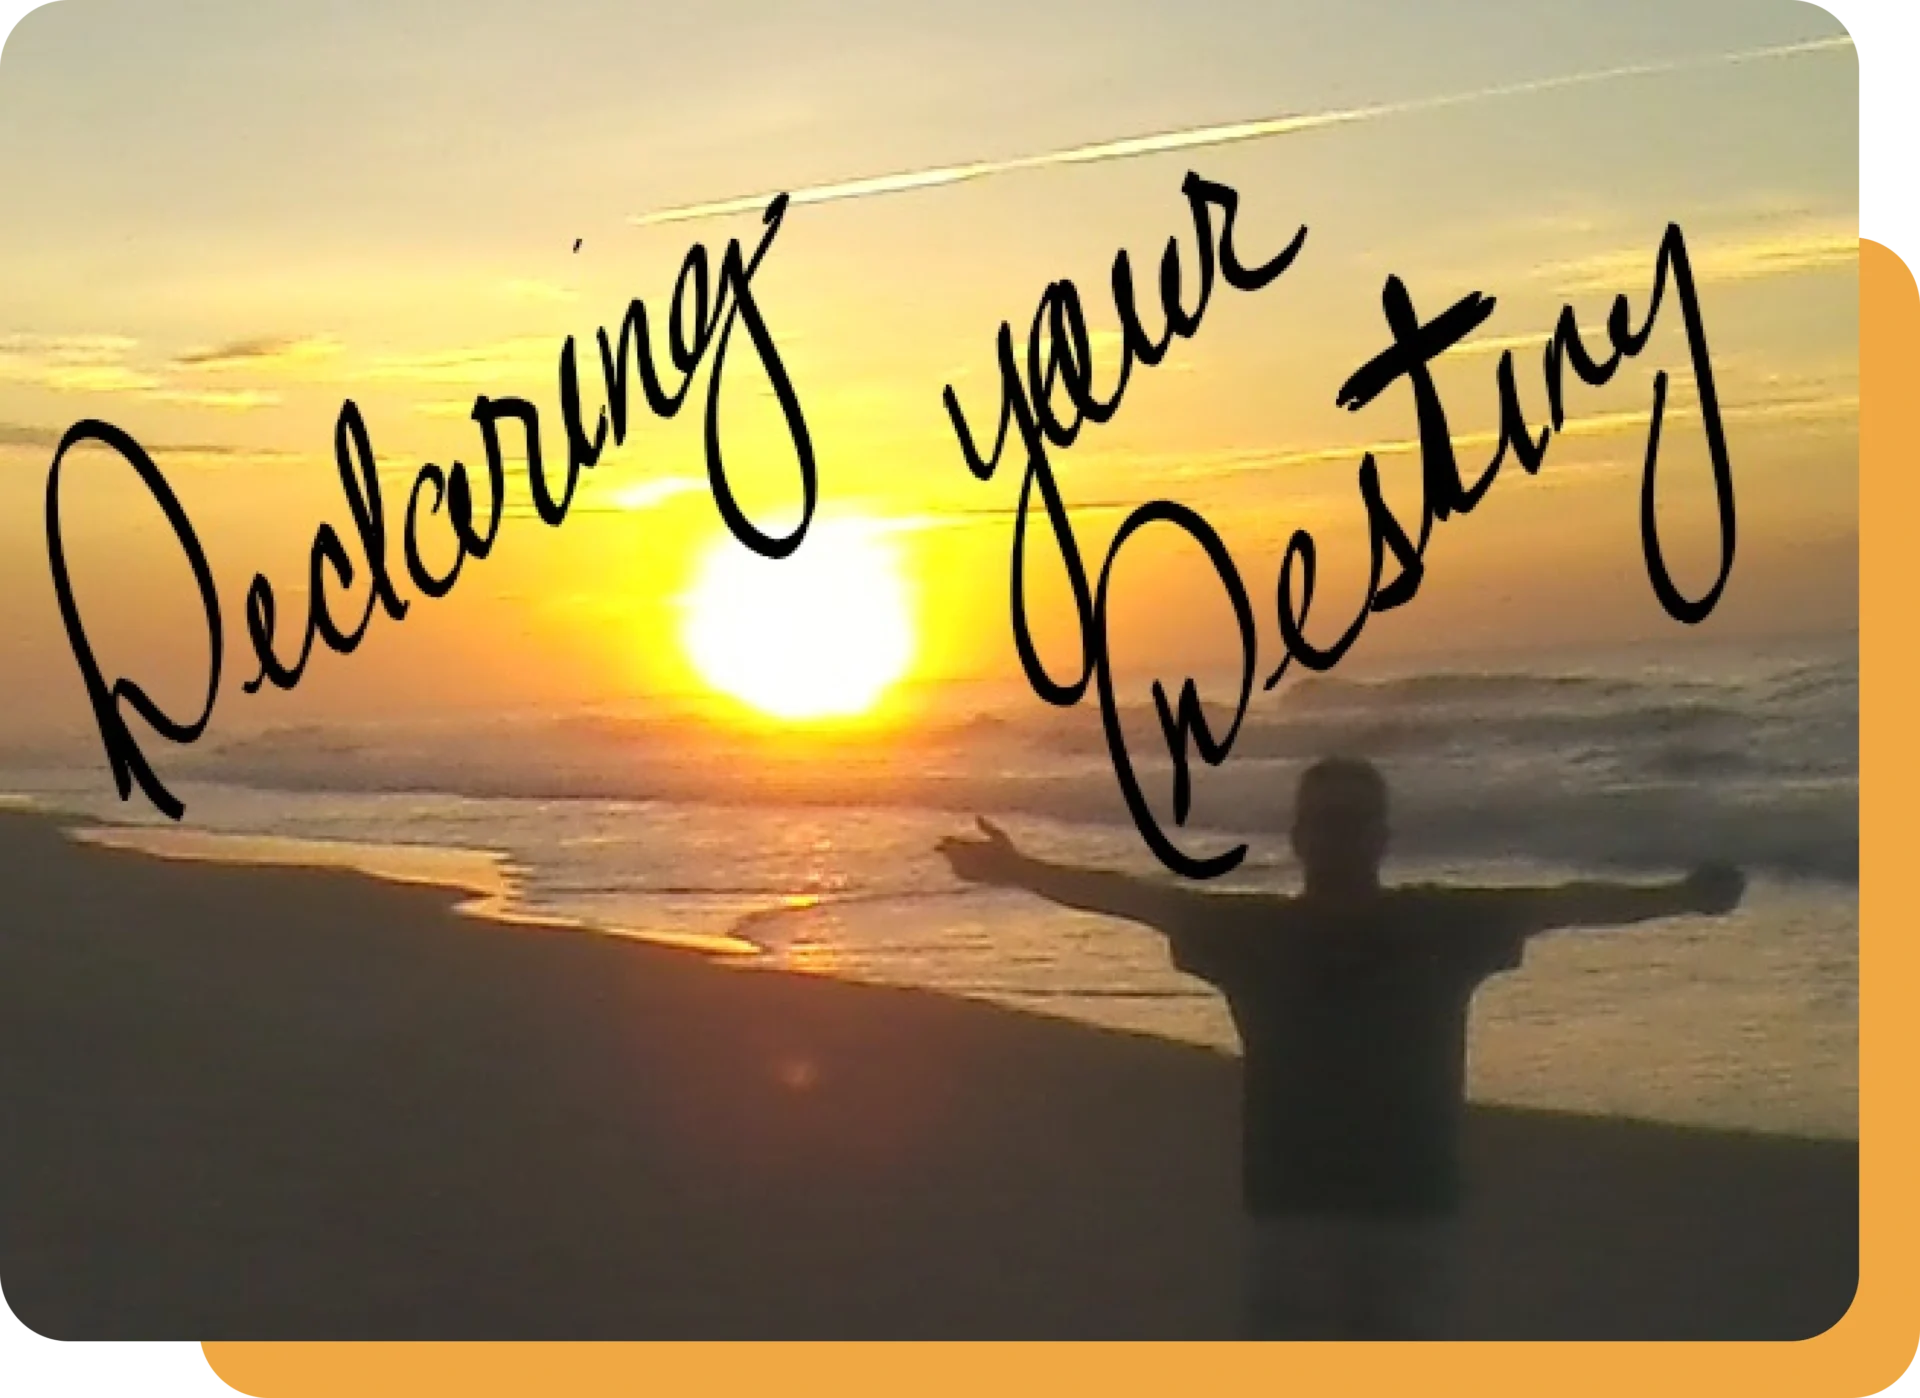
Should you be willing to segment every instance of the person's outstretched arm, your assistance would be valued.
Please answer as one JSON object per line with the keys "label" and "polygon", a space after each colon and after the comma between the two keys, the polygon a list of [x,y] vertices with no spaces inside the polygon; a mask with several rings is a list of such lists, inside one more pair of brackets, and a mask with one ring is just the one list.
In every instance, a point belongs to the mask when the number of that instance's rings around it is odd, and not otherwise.
{"label": "person's outstretched arm", "polygon": [[[975,817],[983,838],[945,838],[937,846],[960,878],[972,882],[1025,889],[1066,907],[1118,917],[1150,926],[1166,936],[1175,967],[1218,986],[1229,987],[1261,949],[1273,945],[1276,917],[1293,900],[1272,894],[1206,892],[1111,871],[1062,865],[1036,859],[1018,850],[1004,832],[984,818]],[[1249,936],[1256,927],[1267,936]]]}
{"label": "person's outstretched arm", "polygon": [[975,817],[982,838],[946,837],[936,846],[960,879],[982,884],[1024,889],[1066,907],[1129,919],[1166,930],[1176,925],[1196,894],[1179,888],[1113,871],[1067,866],[1038,859],[1021,852],[1000,828],[983,818]]}
{"label": "person's outstretched arm", "polygon": [[1728,863],[1703,863],[1685,878],[1657,884],[1578,882],[1547,888],[1516,890],[1503,896],[1512,898],[1526,936],[1557,929],[1617,926],[1687,914],[1715,915],[1731,911],[1743,897],[1745,882],[1742,872]]}

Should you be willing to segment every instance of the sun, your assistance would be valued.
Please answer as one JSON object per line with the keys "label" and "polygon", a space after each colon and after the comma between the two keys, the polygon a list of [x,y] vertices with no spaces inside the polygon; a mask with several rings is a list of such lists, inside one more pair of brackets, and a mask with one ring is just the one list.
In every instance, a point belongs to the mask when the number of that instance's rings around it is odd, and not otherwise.
{"label": "sun", "polygon": [[909,593],[896,550],[874,520],[844,520],[817,524],[794,554],[780,561],[763,558],[729,536],[722,536],[706,553],[685,596],[682,638],[690,662],[706,684],[767,716],[788,721],[843,719],[870,713],[909,666],[915,648]]}

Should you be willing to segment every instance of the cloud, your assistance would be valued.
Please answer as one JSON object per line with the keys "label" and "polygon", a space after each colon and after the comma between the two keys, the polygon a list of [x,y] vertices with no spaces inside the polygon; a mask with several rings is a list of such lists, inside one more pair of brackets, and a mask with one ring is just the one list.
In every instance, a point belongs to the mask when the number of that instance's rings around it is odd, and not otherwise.
{"label": "cloud", "polygon": [[33,425],[0,422],[0,448],[7,447],[53,448],[59,443],[62,433],[55,429]]}
{"label": "cloud", "polygon": [[[959,184],[1012,172],[1106,162],[1275,137],[1331,127],[1633,77],[1680,72],[1853,48],[1851,37],[1841,35],[1804,42],[1559,75],[1440,96],[1164,131],[1010,158],[981,160],[856,178],[786,191],[795,206],[892,195]],[[777,194],[771,191],[665,208],[629,217],[630,224],[644,226],[693,221],[761,211]]]}
{"label": "cloud", "polygon": [[[1366,452],[1380,459],[1418,454],[1421,445],[1417,437],[1310,448],[1240,448],[1182,457],[1128,458],[1129,470],[1157,470],[1161,479],[1210,480],[1289,468],[1346,464],[1357,468]],[[1773,399],[1721,406],[1722,421],[1818,422],[1858,417],[1858,394],[1823,394],[1790,399]],[[1556,438],[1599,438],[1626,433],[1644,434],[1651,421],[1650,409],[1569,416]],[[1477,450],[1489,453],[1501,440],[1497,428],[1452,434],[1455,451]],[[1665,430],[1670,432],[1679,423],[1699,420],[1698,403],[1669,400],[1664,413]],[[1545,423],[1533,421],[1536,430]]]}
{"label": "cloud", "polygon": [[0,361],[15,359],[44,364],[79,365],[114,363],[122,358],[139,343],[130,337],[114,334],[42,334],[26,332],[15,332],[0,335]]}
{"label": "cloud", "polygon": [[[1743,241],[1702,240],[1688,245],[1688,254],[1696,283],[1733,282],[1833,269],[1857,270],[1860,238],[1855,228],[1826,226],[1748,238]],[[1536,267],[1533,275],[1569,292],[1613,290],[1650,280],[1657,254],[1646,249],[1622,250]]]}
{"label": "cloud", "polygon": [[274,392],[252,389],[210,390],[158,388],[144,395],[154,401],[180,405],[205,407],[229,411],[245,411],[260,407],[277,405],[282,401],[280,395]]}
{"label": "cloud", "polygon": [[703,491],[709,488],[709,482],[705,477],[665,476],[635,482],[616,488],[608,493],[607,502],[611,507],[623,512],[638,512],[653,509],[682,496]]}
{"label": "cloud", "polygon": [[550,339],[525,337],[462,349],[432,351],[377,357],[362,372],[362,377],[381,380],[448,385],[483,385],[518,375],[537,373],[543,377],[553,374],[558,348]]}
{"label": "cloud", "polygon": [[[1533,333],[1483,337],[1460,342],[1446,351],[1447,360],[1501,353],[1508,350],[1521,351],[1530,349],[1543,350],[1553,332],[1538,331]],[[1605,326],[1577,327],[1582,343],[1589,348],[1607,345]]]}
{"label": "cloud", "polygon": [[42,386],[62,392],[135,393],[159,389],[161,381],[153,375],[118,364],[78,365],[55,365],[39,367],[34,378]]}
{"label": "cloud", "polygon": [[329,337],[319,336],[298,338],[262,336],[239,339],[215,346],[187,352],[177,356],[173,362],[176,367],[197,370],[220,371],[236,368],[255,368],[306,363],[333,357],[339,353],[340,345]]}
{"label": "cloud", "polygon": [[[224,443],[149,441],[142,440],[141,445],[151,456],[223,461],[278,461],[292,459],[299,454],[281,450]],[[50,451],[57,447],[67,429],[34,424],[0,422],[0,449],[19,448]]]}
{"label": "cloud", "polygon": [[[708,491],[709,483],[705,477],[681,476],[666,476],[646,479],[603,491],[597,490],[585,492],[569,507],[569,516],[631,514],[653,510],[688,495]],[[504,508],[507,518],[530,518],[538,516],[530,500],[510,499]]]}
{"label": "cloud", "polygon": [[[975,528],[999,524],[1017,517],[1018,509],[1014,506],[984,506],[940,509],[924,513],[884,517],[876,521],[875,527],[879,533],[898,535]],[[1067,513],[1074,517],[1113,513],[1129,513],[1146,502],[1144,498],[1136,500],[1101,500],[1071,501],[1066,504]]]}
{"label": "cloud", "polygon": [[253,462],[279,462],[299,459],[302,454],[286,450],[224,443],[162,442],[157,443],[141,442],[150,455],[180,458],[198,458],[229,463],[238,461]]}
{"label": "cloud", "polygon": [[[1356,469],[1369,450],[1381,460],[1418,454],[1421,445],[1416,438],[1301,449],[1274,447],[1230,449],[1203,454],[1102,456],[1099,465],[1123,465],[1134,475],[1150,473],[1155,485],[1133,500],[1099,498],[1067,502],[1068,513],[1074,517],[1131,512],[1176,481],[1187,484],[1236,478],[1299,467],[1343,465]],[[1723,406],[1722,419],[1728,422],[1822,422],[1858,418],[1858,394],[1827,394]],[[997,524],[1017,514],[1015,506],[996,505],[971,508],[948,508],[887,520],[888,530],[902,533],[962,529]],[[1651,419],[1648,409],[1570,417],[1559,437],[1599,439],[1630,433],[1643,437]],[[1638,471],[1642,463],[1638,450],[1623,460],[1584,461],[1553,456],[1551,448],[1540,479],[1546,481],[1629,464]],[[1489,454],[1500,438],[1496,430],[1456,433],[1451,438],[1457,452]],[[1666,429],[1699,419],[1698,404],[1669,402],[1665,413]],[[1463,474],[1470,476],[1477,464],[1470,455],[1462,463]]]}
{"label": "cloud", "polygon": [[579,294],[576,290],[543,280],[533,279],[511,279],[501,284],[500,288],[503,294],[514,300],[543,303],[564,303],[577,301]]}
{"label": "cloud", "polygon": [[0,337],[0,381],[26,384],[66,391],[130,391],[157,385],[157,378],[130,369],[123,361],[138,342],[128,337],[116,335],[11,333]]}
{"label": "cloud", "polygon": [[[207,389],[181,385],[157,371],[129,362],[139,342],[124,335],[16,333],[0,336],[0,382],[21,384],[62,393],[133,396],[160,403],[243,411],[280,402],[278,394],[250,388]],[[270,343],[290,346],[301,342],[251,341],[175,361],[175,365],[191,361],[197,364],[238,363],[241,349],[264,357]]]}

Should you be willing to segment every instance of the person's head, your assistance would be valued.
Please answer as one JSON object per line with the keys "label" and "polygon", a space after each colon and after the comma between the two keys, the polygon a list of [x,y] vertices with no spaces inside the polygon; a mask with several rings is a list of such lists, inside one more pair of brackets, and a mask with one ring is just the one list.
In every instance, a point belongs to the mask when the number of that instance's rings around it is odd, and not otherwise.
{"label": "person's head", "polygon": [[1385,779],[1371,763],[1359,758],[1331,757],[1316,761],[1303,772],[1297,788],[1291,839],[1310,889],[1334,893],[1371,892],[1376,886],[1388,838],[1388,794]]}

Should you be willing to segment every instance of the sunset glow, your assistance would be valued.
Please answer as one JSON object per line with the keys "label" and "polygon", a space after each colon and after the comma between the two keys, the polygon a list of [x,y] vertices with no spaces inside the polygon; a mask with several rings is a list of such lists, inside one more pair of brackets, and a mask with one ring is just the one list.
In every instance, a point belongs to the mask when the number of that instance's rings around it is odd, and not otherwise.
{"label": "sunset glow", "polygon": [[869,713],[905,671],[915,650],[911,610],[897,555],[871,522],[849,521],[818,526],[791,558],[777,561],[762,558],[728,536],[710,547],[684,600],[683,642],[689,659],[706,684],[768,716],[789,721],[847,718]]}

